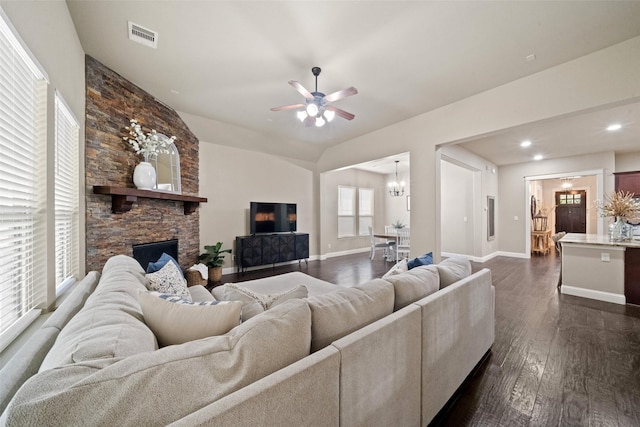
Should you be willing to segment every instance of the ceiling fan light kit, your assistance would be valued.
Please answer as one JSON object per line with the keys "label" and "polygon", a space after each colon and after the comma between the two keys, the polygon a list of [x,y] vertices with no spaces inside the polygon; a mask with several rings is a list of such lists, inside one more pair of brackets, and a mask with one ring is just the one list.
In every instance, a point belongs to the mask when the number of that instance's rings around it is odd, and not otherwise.
{"label": "ceiling fan light kit", "polygon": [[320,67],[313,67],[312,72],[315,77],[315,92],[310,92],[306,89],[297,81],[289,81],[289,84],[293,87],[306,98],[305,104],[296,104],[271,108],[272,111],[278,111],[302,108],[295,113],[298,119],[307,126],[312,126],[321,127],[334,119],[336,115],[348,120],[352,120],[355,116],[330,104],[344,98],[358,93],[356,88],[350,87],[328,95],[318,91],[317,86],[317,78],[321,71]]}

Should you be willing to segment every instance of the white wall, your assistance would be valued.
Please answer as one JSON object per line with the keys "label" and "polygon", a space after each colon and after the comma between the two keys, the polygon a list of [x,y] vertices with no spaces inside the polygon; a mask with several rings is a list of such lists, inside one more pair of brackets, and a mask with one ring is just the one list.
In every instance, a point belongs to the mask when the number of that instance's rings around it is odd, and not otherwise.
{"label": "white wall", "polygon": [[47,106],[47,192],[48,196],[47,205],[47,306],[53,304],[55,297],[54,230],[53,202],[54,180],[54,94],[57,89],[63,97],[80,124],[79,141],[80,181],[77,188],[80,195],[80,217],[78,257],[80,266],[80,274],[84,276],[86,255],[85,245],[84,196],[84,163],[85,83],[84,52],[78,38],[65,2],[61,1],[12,1],[0,0],[0,6],[8,17],[20,36],[48,75],[49,80]]}
{"label": "white wall", "polygon": [[[208,198],[208,202],[200,205],[200,243],[202,252],[205,245],[223,242],[225,248],[235,248],[235,237],[249,234],[249,209],[251,201],[297,203],[297,231],[310,234],[310,257],[318,255],[317,247],[319,241],[314,190],[314,172],[285,159],[258,152],[243,150],[201,141],[199,149],[199,174],[200,196]],[[234,264],[231,258],[227,256],[225,260],[225,273],[230,272]]]}
{"label": "white wall", "polygon": [[[496,232],[499,219],[497,209],[501,200],[498,193],[498,167],[492,163],[457,145],[446,145],[439,149],[442,160],[441,165],[440,193],[441,207],[441,225],[440,229],[442,241],[441,251],[445,253],[462,253],[480,261],[488,258],[496,254],[499,248],[500,235]],[[461,222],[457,226],[448,223],[452,221],[452,217],[464,223],[465,215],[467,219],[466,226],[467,232],[471,233],[472,241],[467,243],[470,247],[464,252],[453,251],[451,247],[454,237],[450,235],[452,226],[461,228]],[[446,193],[451,191],[450,185],[457,185],[456,181],[469,180],[472,190],[465,201],[466,211],[461,217],[457,211],[461,202],[451,198]],[[495,200],[495,209],[496,233],[493,240],[488,240],[487,196],[493,196]],[[446,173],[457,172],[464,174],[459,176],[454,174],[445,177]],[[444,163],[457,165],[458,169],[452,169]],[[448,169],[448,172],[443,170],[443,166]],[[445,244],[445,240],[450,242]]]}
{"label": "white wall", "polygon": [[[333,170],[374,159],[386,157],[400,151],[411,152],[411,200],[412,256],[434,248],[437,254],[440,249],[439,211],[438,180],[435,149],[438,145],[486,134],[524,124],[588,110],[619,102],[634,100],[640,97],[640,80],[637,73],[640,68],[640,36],[608,48],[512,82],[449,105],[367,134],[327,149],[317,163],[319,172]],[[522,175],[516,179],[520,188],[516,194],[500,191],[499,213],[500,223],[507,223],[503,213],[509,212],[507,200],[516,200],[521,223],[524,211]],[[504,245],[507,250],[524,253],[524,242],[508,238]],[[513,226],[499,226],[497,231],[501,237],[508,237],[522,228],[520,223]],[[598,167],[612,168],[610,163]],[[398,141],[391,146],[389,140]]]}
{"label": "white wall", "polygon": [[[615,156],[615,160],[616,172],[623,172],[640,171],[640,151],[632,153],[619,154]],[[640,137],[639,135],[638,146],[640,146]]]}
{"label": "white wall", "polygon": [[441,251],[448,254],[474,255],[474,222],[475,218],[474,205],[474,171],[443,160],[441,166]]}

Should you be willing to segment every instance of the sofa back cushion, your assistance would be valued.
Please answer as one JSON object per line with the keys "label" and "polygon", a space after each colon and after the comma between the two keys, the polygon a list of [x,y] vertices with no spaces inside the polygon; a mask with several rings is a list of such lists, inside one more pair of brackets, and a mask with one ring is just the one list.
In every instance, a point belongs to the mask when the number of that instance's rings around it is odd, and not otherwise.
{"label": "sofa back cushion", "polygon": [[440,280],[438,269],[433,265],[416,267],[403,273],[389,276],[385,279],[393,285],[395,295],[394,312],[426,296],[439,290]]}
{"label": "sofa back cushion", "polygon": [[84,306],[68,323],[63,329],[40,367],[40,372],[68,364],[101,359],[115,361],[119,358],[157,349],[157,343],[154,335],[144,322],[137,296],[138,290],[146,290],[144,272],[138,262],[130,257],[119,255],[109,259],[105,265],[101,279],[94,292],[87,300]]}
{"label": "sofa back cushion", "polygon": [[466,277],[470,276],[472,271],[470,262],[467,258],[460,256],[455,256],[448,258],[436,265],[440,276],[440,289],[444,288]]}
{"label": "sofa back cushion", "polygon": [[86,302],[88,298],[94,291],[100,278],[100,272],[92,271],[87,274],[83,280],[76,284],[69,294],[62,301],[60,305],[48,318],[45,322],[42,327],[54,327],[60,330],[66,325],[73,316],[79,312]]}
{"label": "sofa back cushion", "polygon": [[391,313],[394,305],[394,293],[393,286],[387,281],[380,279],[376,279],[363,285],[350,288],[341,288],[333,292],[308,298],[307,301],[311,309],[312,317],[312,325],[311,352],[316,351],[330,344],[334,341]]}
{"label": "sofa back cushion", "polygon": [[131,356],[106,366],[100,360],[80,363],[42,372],[29,379],[16,394],[5,413],[7,425],[115,425],[119,426],[166,425],[303,358],[309,354],[311,335],[311,315],[307,303],[302,300],[289,300],[240,325],[225,335],[193,341]]}

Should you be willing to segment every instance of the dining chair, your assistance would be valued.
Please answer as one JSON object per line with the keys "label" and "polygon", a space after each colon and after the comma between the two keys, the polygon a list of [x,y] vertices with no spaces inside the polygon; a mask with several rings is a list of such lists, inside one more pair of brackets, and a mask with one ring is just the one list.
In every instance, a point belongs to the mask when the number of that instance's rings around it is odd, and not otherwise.
{"label": "dining chair", "polygon": [[396,249],[396,262],[401,258],[409,258],[410,254],[410,231],[407,229],[399,229],[398,232],[398,241]]}
{"label": "dining chair", "polygon": [[374,236],[373,230],[371,226],[368,226],[371,246],[370,249],[370,259],[372,260],[374,259],[376,250],[382,248],[383,250],[383,256],[388,259],[389,255],[393,249],[392,247],[395,246],[395,241],[376,242],[376,238]]}

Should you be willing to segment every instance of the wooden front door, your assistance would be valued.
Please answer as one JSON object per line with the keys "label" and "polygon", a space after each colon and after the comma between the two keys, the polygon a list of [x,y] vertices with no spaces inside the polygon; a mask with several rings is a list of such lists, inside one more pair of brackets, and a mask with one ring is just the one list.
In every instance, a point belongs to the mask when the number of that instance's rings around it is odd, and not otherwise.
{"label": "wooden front door", "polygon": [[577,191],[555,192],[556,204],[556,218],[555,231],[556,233],[564,231],[568,233],[586,233],[586,191],[582,190]]}

